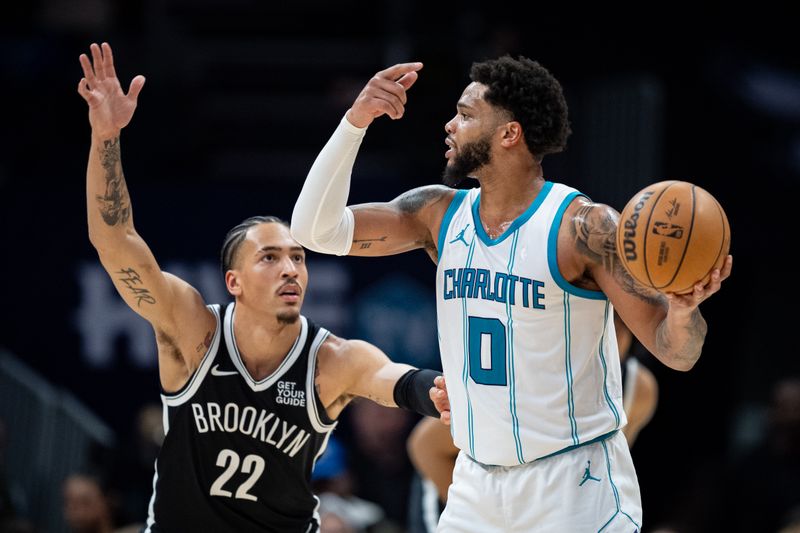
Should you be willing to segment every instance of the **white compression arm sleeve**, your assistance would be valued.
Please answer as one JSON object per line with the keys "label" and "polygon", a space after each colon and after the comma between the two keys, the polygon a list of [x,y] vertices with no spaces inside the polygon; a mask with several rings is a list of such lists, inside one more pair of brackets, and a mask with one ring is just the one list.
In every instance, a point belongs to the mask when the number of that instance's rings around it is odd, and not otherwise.
{"label": "white compression arm sleeve", "polygon": [[349,193],[351,173],[358,150],[367,128],[358,128],[349,123],[346,118],[342,118],[341,122],[316,159],[310,170],[294,208],[291,221],[291,233],[294,239],[306,248],[323,253],[339,255],[347,255],[351,248],[354,229],[354,214],[346,206]]}

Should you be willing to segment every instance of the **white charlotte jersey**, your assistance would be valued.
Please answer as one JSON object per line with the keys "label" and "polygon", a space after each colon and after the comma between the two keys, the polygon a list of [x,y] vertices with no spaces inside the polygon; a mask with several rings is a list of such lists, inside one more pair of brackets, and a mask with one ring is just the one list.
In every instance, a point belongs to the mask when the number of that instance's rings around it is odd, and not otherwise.
{"label": "white charlotte jersey", "polygon": [[528,209],[497,239],[489,239],[479,220],[480,188],[458,191],[444,216],[438,238],[437,306],[440,349],[452,412],[452,432],[456,445],[479,463],[508,466],[525,463],[577,446],[619,429],[627,422],[622,408],[620,366],[611,304],[602,292],[585,290],[569,284],[559,273],[556,258],[557,235],[565,208],[580,192],[564,185],[547,182]]}

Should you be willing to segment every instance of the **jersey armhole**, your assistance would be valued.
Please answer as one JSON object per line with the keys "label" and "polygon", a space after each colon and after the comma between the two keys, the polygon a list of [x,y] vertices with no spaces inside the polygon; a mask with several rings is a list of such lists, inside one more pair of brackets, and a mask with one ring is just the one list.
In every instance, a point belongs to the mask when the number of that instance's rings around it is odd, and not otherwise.
{"label": "jersey armhole", "polygon": [[306,403],[309,420],[316,431],[320,433],[330,432],[337,425],[337,421],[331,419],[328,415],[316,391],[315,382],[315,378],[318,355],[318,351],[323,343],[327,338],[330,332],[320,327],[310,346],[306,383],[306,389],[309,399]]}
{"label": "jersey armhole", "polygon": [[443,249],[447,232],[451,221],[453,217],[463,201],[464,198],[469,191],[461,189],[456,192],[449,205],[442,219],[437,240],[437,249],[438,259],[440,263],[443,255]]}
{"label": "jersey armhole", "polygon": [[190,399],[198,389],[209,369],[217,354],[222,330],[222,325],[220,317],[221,307],[218,303],[206,306],[214,314],[216,325],[214,336],[210,345],[197,368],[187,381],[181,388],[174,392],[166,392],[161,385],[159,386],[162,399],[169,406],[176,406],[184,403]]}
{"label": "jersey armhole", "polygon": [[557,285],[564,291],[579,297],[596,300],[607,300],[606,295],[601,291],[597,291],[585,289],[575,286],[568,282],[561,274],[558,266],[557,255],[558,235],[564,213],[569,205],[576,197],[581,196],[588,199],[588,197],[577,190],[568,194],[562,201],[552,221],[548,236],[547,254],[550,273]]}

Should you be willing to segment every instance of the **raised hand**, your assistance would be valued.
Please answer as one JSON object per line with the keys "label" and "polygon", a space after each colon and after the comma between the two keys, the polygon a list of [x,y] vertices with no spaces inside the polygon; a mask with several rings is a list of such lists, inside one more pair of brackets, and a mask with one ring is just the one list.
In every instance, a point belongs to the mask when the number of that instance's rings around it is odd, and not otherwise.
{"label": "raised hand", "polygon": [[414,84],[418,77],[418,72],[424,66],[419,62],[413,62],[395,65],[377,73],[366,85],[356,99],[353,105],[347,113],[347,120],[356,127],[366,127],[376,118],[385,114],[394,119],[402,118],[407,100],[406,91]]}
{"label": "raised hand", "polygon": [[81,54],[79,58],[83,71],[84,76],[78,84],[78,92],[87,102],[89,106],[89,119],[94,135],[101,139],[108,139],[118,136],[121,129],[125,127],[130,121],[136,108],[138,96],[145,82],[144,76],[138,75],[132,79],[127,95],[124,93],[115,72],[112,51],[108,43],[103,43],[102,47],[92,42],[90,49],[92,57],[91,62],[86,54]]}

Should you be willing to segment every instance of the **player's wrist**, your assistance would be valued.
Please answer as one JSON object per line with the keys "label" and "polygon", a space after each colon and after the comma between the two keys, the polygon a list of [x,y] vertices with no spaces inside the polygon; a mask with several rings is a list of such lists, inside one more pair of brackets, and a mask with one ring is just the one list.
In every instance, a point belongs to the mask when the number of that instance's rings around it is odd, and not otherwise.
{"label": "player's wrist", "polygon": [[393,393],[393,398],[398,407],[408,410],[416,412],[425,416],[430,416],[434,418],[439,418],[440,414],[434,403],[429,396],[429,389],[434,386],[434,379],[442,373],[427,369],[412,369],[402,376],[395,385]]}
{"label": "player's wrist", "polygon": [[343,121],[342,122],[346,128],[352,133],[359,134],[363,134],[374,119],[371,115],[363,115],[358,113],[351,107],[346,113]]}
{"label": "player's wrist", "polygon": [[91,134],[93,139],[97,141],[102,142],[114,139],[119,137],[121,133],[121,129],[103,129],[93,128]]}

